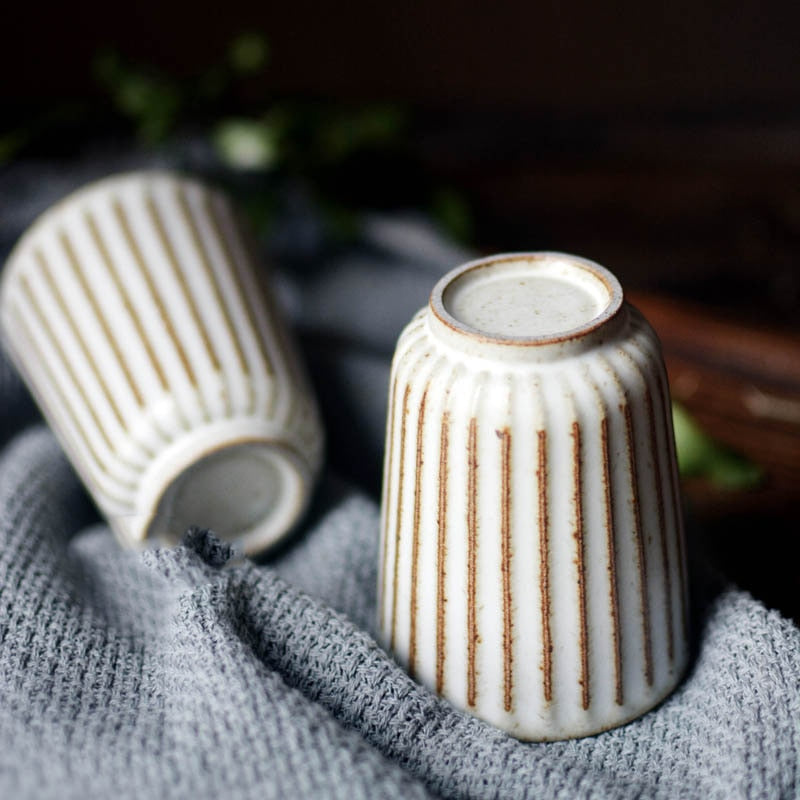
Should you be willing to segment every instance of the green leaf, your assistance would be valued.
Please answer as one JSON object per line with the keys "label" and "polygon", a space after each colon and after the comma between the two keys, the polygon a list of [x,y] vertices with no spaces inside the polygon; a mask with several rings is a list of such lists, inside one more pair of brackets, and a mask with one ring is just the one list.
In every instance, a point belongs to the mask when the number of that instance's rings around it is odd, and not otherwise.
{"label": "green leaf", "polygon": [[316,137],[323,160],[329,163],[340,163],[357,152],[369,149],[380,149],[389,147],[396,143],[403,129],[405,122],[405,113],[399,108],[389,104],[370,106],[356,110],[334,111],[322,114],[316,121]]}
{"label": "green leaf", "polygon": [[261,70],[267,64],[269,50],[266,38],[260,32],[251,32],[242,34],[233,40],[229,48],[229,62],[234,71],[242,75],[251,75]]}
{"label": "green leaf", "polygon": [[28,141],[28,135],[23,131],[18,129],[3,133],[0,137],[0,164],[10,161]]}
{"label": "green leaf", "polygon": [[467,244],[471,240],[473,228],[473,221],[469,206],[464,198],[457,192],[449,188],[440,188],[432,194],[431,211],[434,217],[450,236],[463,243]]}
{"label": "green leaf", "polygon": [[673,403],[672,408],[673,424],[679,468],[682,475],[689,476],[701,474],[710,455],[713,451],[713,442],[690,416],[684,408],[676,403]]}
{"label": "green leaf", "polygon": [[686,477],[697,476],[706,478],[719,488],[730,490],[753,488],[759,484],[763,477],[763,469],[742,456],[731,451],[719,444],[706,433],[681,405],[673,403],[672,410],[673,422],[679,467],[681,475]]}
{"label": "green leaf", "polygon": [[162,140],[176,127],[184,101],[179,86],[176,82],[152,71],[130,66],[114,51],[101,51],[94,59],[94,73],[101,84],[109,91],[112,102],[119,112],[134,122],[140,138],[150,143]]}
{"label": "green leaf", "polygon": [[276,136],[274,130],[264,121],[241,119],[228,119],[217,125],[212,138],[214,144],[223,162],[233,168],[245,170],[267,170],[275,163],[278,152]]}
{"label": "green leaf", "polygon": [[759,485],[763,479],[763,470],[757,465],[740,456],[730,453],[722,453],[709,464],[709,477],[713,484],[724,489],[733,490],[753,488]]}

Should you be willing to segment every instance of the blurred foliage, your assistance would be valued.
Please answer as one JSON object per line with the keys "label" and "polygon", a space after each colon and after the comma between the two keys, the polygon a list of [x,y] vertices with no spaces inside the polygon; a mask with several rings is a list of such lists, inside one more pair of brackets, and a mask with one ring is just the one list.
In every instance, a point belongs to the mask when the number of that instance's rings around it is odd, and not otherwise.
{"label": "blurred foliage", "polygon": [[155,68],[129,61],[115,50],[105,50],[98,53],[94,60],[93,69],[97,81],[108,93],[117,112],[132,123],[140,140],[148,144],[156,143],[175,133],[179,126],[224,113],[229,97],[238,81],[258,73],[267,66],[269,52],[266,39],[258,33],[244,33],[231,42],[223,60],[207,67],[199,75],[184,79],[179,79]]}
{"label": "blurred foliage", "polygon": [[230,118],[222,121],[216,125],[213,135],[213,142],[222,160],[232,168],[244,170],[267,170],[274,166],[278,152],[278,143],[276,133],[272,127],[262,121],[243,118]]}
{"label": "blurred foliage", "polygon": [[471,212],[468,204],[462,194],[449,187],[441,187],[433,192],[431,204],[431,213],[443,228],[456,240],[466,242],[471,241],[473,228]]}
{"label": "blurred foliage", "polygon": [[[284,180],[302,181],[333,234],[340,238],[350,236],[358,229],[353,218],[360,208],[412,206],[427,210],[452,237],[467,242],[473,230],[467,201],[456,192],[435,185],[416,163],[408,145],[411,123],[409,111],[392,102],[351,105],[273,96],[249,96],[247,102],[240,102],[240,84],[268,69],[270,50],[265,36],[250,31],[231,41],[224,58],[188,81],[127,61],[114,51],[99,53],[95,61],[95,75],[110,97],[116,112],[130,123],[141,142],[151,145],[164,141],[188,126],[198,127],[213,146],[222,164],[234,171],[271,177],[263,185],[263,192],[275,191]],[[259,227],[268,226],[275,203],[252,195],[242,200]]]}
{"label": "blurred foliage", "polygon": [[412,115],[404,108],[391,102],[354,105],[276,95],[264,88],[263,74],[270,66],[270,49],[266,37],[258,32],[245,32],[231,41],[221,58],[191,77],[178,77],[156,68],[131,61],[115,50],[104,50],[96,54],[92,67],[96,80],[111,102],[107,105],[87,103],[78,108],[73,102],[58,121],[51,112],[41,112],[9,130],[0,130],[0,165],[23,153],[69,152],[69,141],[79,150],[85,140],[109,130],[118,141],[120,133],[133,135],[143,147],[168,146],[186,133],[208,141],[224,169],[247,178],[249,189],[241,200],[261,230],[269,225],[276,207],[276,196],[288,183],[301,184],[335,236],[350,236],[358,229],[355,220],[360,209],[410,207],[425,210],[452,236],[467,243],[473,230],[467,201],[453,190],[436,185],[413,152]]}
{"label": "blurred foliage", "polygon": [[78,129],[84,137],[87,129],[93,122],[91,111],[87,104],[72,100],[55,103],[47,108],[23,111],[11,108],[9,117],[14,121],[9,125],[3,126],[0,116],[0,167],[21,155],[31,153],[38,155],[43,151],[51,155],[63,153],[69,149],[69,143],[75,141]]}
{"label": "blurred foliage", "polygon": [[754,488],[760,483],[763,477],[762,469],[748,460],[720,445],[706,433],[681,405],[673,403],[673,422],[680,473],[684,477],[704,477],[719,489],[734,490]]}
{"label": "blurred foliage", "polygon": [[95,77],[108,92],[117,111],[134,123],[138,137],[146,143],[153,143],[163,140],[175,127],[187,102],[185,91],[178,83],[161,74],[148,70],[135,69],[125,62],[119,54],[113,51],[105,51],[96,57],[94,65]]}
{"label": "blurred foliage", "polygon": [[16,129],[0,135],[0,165],[12,159],[24,145],[27,139],[22,129]]}
{"label": "blurred foliage", "polygon": [[285,101],[274,103],[268,111],[256,118],[223,118],[213,126],[213,140],[223,161],[234,169],[267,170],[281,168],[294,172],[313,175],[316,171],[341,164],[367,151],[399,151],[406,126],[406,114],[396,106],[386,104],[347,109],[336,106]]}
{"label": "blurred foliage", "polygon": [[265,37],[258,32],[243,33],[230,44],[228,60],[234,71],[241,75],[250,75],[259,72],[267,63],[269,52],[268,44]]}

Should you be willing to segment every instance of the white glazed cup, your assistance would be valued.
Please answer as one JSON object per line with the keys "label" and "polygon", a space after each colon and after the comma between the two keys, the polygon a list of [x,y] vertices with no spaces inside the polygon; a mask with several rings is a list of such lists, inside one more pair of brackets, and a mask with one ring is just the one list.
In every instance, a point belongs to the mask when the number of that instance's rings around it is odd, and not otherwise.
{"label": "white glazed cup", "polygon": [[419,312],[401,335],[393,362],[384,479],[378,625],[385,645],[413,676],[461,708],[524,740],[552,740],[592,735],[634,719],[662,700],[677,684],[687,662],[687,578],[668,387],[657,337],[639,313],[624,302],[620,285],[608,271],[590,261],[556,252],[494,256],[457,267],[435,286],[428,307]]}
{"label": "white glazed cup", "polygon": [[290,529],[306,505],[321,460],[322,431],[314,399],[269,288],[259,282],[253,248],[249,247],[227,198],[195,181],[160,171],[113,176],[79,190],[43,214],[23,236],[7,261],[0,288],[0,316],[5,344],[96,503],[122,542],[132,545],[149,537],[172,540],[191,525],[209,527],[250,554],[271,545]]}

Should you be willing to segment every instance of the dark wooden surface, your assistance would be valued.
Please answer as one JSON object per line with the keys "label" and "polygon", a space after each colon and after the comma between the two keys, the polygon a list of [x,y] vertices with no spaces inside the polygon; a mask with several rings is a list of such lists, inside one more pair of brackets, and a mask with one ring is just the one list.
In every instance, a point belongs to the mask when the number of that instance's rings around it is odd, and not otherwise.
{"label": "dark wooden surface", "polygon": [[682,118],[666,115],[656,118],[603,114],[569,118],[492,115],[434,122],[420,144],[427,164],[473,199],[478,240],[484,249],[555,249],[582,254],[610,267],[627,287],[663,292],[722,310],[731,309],[745,322],[779,324],[797,330],[800,294],[800,119],[749,121],[700,115]]}
{"label": "dark wooden surface", "polygon": [[658,333],[663,347],[673,399],[685,406],[700,425],[717,440],[763,467],[766,475],[762,486],[748,491],[734,492],[698,486],[689,487],[695,507],[709,517],[764,509],[790,514],[796,511],[800,493],[800,333],[743,323],[733,315],[712,314],[703,306],[647,293],[629,293],[629,299],[642,311]]}

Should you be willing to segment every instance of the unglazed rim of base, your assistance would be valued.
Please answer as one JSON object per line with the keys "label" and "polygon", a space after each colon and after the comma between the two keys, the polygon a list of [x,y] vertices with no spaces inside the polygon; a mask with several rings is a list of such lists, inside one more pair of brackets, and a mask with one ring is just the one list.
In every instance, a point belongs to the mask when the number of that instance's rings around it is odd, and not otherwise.
{"label": "unglazed rim of base", "polygon": [[[528,347],[534,347],[571,341],[582,337],[596,330],[615,317],[623,306],[623,289],[616,277],[607,269],[588,259],[556,251],[539,251],[535,252],[505,253],[473,260],[451,270],[436,283],[430,295],[429,307],[440,323],[454,331],[482,343]],[[573,328],[551,334],[524,336],[493,334],[470,325],[456,318],[447,310],[444,300],[446,290],[467,273],[507,262],[522,261],[536,261],[556,260],[569,263],[573,267],[587,272],[603,284],[609,295],[608,303],[601,312],[586,322]]]}
{"label": "unglazed rim of base", "polygon": [[148,541],[168,541],[180,538],[184,530],[160,530],[155,527],[163,521],[163,503],[191,469],[206,459],[226,452],[235,453],[238,448],[262,447],[269,451],[271,457],[280,463],[283,477],[290,479],[284,485],[277,505],[264,513],[259,520],[233,534],[220,537],[250,555],[267,550],[289,533],[306,508],[311,492],[316,469],[303,456],[296,442],[289,439],[273,424],[257,418],[223,420],[197,429],[189,436],[178,439],[151,464],[139,486],[135,510],[127,514],[107,513],[108,520],[126,545],[140,546]]}
{"label": "unglazed rim of base", "polygon": [[[257,438],[242,438],[241,440],[224,443],[210,449],[180,473],[163,489],[147,522],[143,539],[158,539],[161,532],[156,529],[164,514],[166,519],[172,519],[171,504],[162,510],[162,505],[190,475],[192,471],[208,459],[224,454],[234,454],[241,448],[263,448],[281,472],[281,493],[273,506],[261,513],[257,519],[230,535],[215,531],[222,540],[248,555],[256,555],[270,548],[290,532],[306,508],[310,494],[311,479],[306,465],[298,453],[285,442],[273,441]],[[188,526],[183,526],[182,530],[169,532],[173,535],[180,537]]]}

